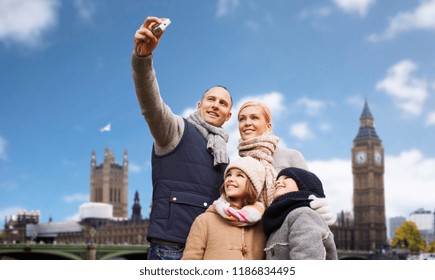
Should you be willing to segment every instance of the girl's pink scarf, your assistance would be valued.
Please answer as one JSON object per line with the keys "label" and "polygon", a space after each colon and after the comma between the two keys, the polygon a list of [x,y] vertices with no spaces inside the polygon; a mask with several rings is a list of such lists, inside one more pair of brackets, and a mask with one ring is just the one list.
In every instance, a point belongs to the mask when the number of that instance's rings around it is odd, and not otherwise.
{"label": "girl's pink scarf", "polygon": [[230,206],[230,203],[226,200],[224,196],[221,196],[218,200],[214,201],[213,205],[217,212],[232,225],[235,226],[243,227],[252,225],[260,221],[265,209],[264,205],[260,202],[257,201],[255,204],[245,206],[241,209],[236,209]]}

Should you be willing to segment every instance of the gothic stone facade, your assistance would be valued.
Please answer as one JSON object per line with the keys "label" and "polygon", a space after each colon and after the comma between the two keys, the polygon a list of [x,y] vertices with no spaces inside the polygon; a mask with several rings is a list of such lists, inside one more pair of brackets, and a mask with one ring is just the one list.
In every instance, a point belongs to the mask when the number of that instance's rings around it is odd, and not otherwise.
{"label": "gothic stone facade", "polygon": [[120,165],[115,162],[115,158],[112,152],[106,147],[105,152],[104,162],[97,166],[95,151],[92,151],[91,162],[90,191],[90,202],[100,202],[113,205],[113,216],[116,218],[128,219],[128,162],[127,151],[124,151],[123,163]]}

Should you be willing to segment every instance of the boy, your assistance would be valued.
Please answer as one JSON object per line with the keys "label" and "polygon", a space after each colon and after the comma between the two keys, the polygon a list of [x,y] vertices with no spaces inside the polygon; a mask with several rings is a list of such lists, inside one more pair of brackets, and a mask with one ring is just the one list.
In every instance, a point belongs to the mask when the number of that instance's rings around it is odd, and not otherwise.
{"label": "boy", "polygon": [[318,213],[310,208],[311,195],[318,197],[325,197],[321,181],[316,175],[306,170],[293,167],[280,170],[275,184],[274,199],[272,203],[266,210],[263,216],[263,226],[266,237],[268,238],[265,249],[266,255],[266,259],[273,260],[278,259],[305,260],[316,259],[314,260],[334,259],[338,258],[333,235],[329,228]]}

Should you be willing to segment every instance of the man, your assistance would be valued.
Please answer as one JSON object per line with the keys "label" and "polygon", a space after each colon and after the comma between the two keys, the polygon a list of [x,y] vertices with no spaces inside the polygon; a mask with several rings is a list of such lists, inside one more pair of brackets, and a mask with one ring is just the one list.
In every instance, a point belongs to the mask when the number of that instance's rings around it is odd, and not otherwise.
{"label": "man", "polygon": [[185,119],[173,113],[161,98],[154,70],[152,53],[162,38],[162,34],[155,36],[152,32],[152,28],[161,23],[163,19],[148,17],[135,34],[134,43],[134,51],[132,55],[132,73],[139,104],[154,140],[152,159],[153,199],[147,238],[151,243],[148,254],[148,259],[181,259],[184,247],[191,225],[196,217],[207,209],[210,204],[219,197],[219,188],[223,181],[223,173],[229,161],[225,146],[229,136],[221,126],[231,118],[232,99],[226,88],[219,86],[213,87],[205,92],[197,106],[197,111]]}

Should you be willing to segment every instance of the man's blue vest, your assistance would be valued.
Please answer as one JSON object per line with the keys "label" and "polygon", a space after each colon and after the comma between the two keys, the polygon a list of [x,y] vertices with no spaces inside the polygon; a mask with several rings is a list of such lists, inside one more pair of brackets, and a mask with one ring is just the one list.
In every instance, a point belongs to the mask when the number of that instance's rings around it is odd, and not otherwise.
{"label": "man's blue vest", "polygon": [[148,240],[155,239],[181,244],[185,244],[191,226],[195,218],[202,213],[220,196],[219,189],[223,182],[224,171],[227,165],[223,164],[213,167],[213,155],[206,149],[207,141],[192,124],[184,120],[185,126],[184,132],[180,142],[174,150],[168,154],[162,156],[156,155],[153,147],[152,156],[152,175],[153,187],[152,208],[150,218],[150,222],[147,236]]}

